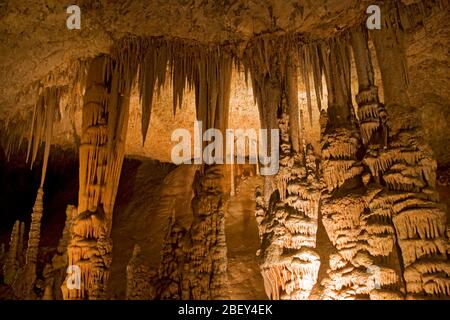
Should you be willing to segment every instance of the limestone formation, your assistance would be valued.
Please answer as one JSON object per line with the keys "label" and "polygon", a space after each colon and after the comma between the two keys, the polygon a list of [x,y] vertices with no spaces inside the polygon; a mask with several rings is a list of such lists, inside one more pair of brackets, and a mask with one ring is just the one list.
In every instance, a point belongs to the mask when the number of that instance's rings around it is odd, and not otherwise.
{"label": "limestone formation", "polygon": [[11,234],[9,245],[9,249],[6,255],[5,260],[3,266],[3,275],[4,283],[11,285],[14,281],[17,272],[20,266],[20,258],[19,258],[22,254],[20,242],[21,244],[23,241],[22,237],[23,235],[23,223],[20,223],[20,221],[16,221],[13,227]]}
{"label": "limestone formation", "polygon": [[62,285],[66,275],[68,264],[67,248],[70,241],[72,223],[77,211],[76,206],[68,205],[66,209],[66,219],[62,235],[58,243],[57,250],[50,263],[45,266],[43,273],[45,285],[43,300],[57,300],[62,299]]}
{"label": "limestone formation", "polygon": [[16,296],[28,299],[32,298],[34,296],[33,289],[36,281],[37,275],[36,273],[41,229],[41,220],[43,213],[43,197],[44,193],[42,188],[39,188],[31,217],[31,222],[28,239],[28,243],[25,258],[25,264],[17,273],[13,286]]}
{"label": "limestone formation", "polygon": [[141,250],[139,245],[135,245],[132,256],[127,266],[127,287],[126,298],[130,300],[150,300],[156,298],[155,285],[154,280],[157,276],[156,272],[152,272],[149,268],[145,266],[145,262],[141,256]]}
{"label": "limestone formation", "polygon": [[[289,300],[324,299],[450,299],[450,229],[448,221],[449,185],[448,86],[449,0],[416,0],[382,1],[377,4],[382,12],[379,29],[367,25],[369,1],[219,1],[204,0],[149,3],[145,6],[133,1],[82,3],[83,30],[67,32],[53,26],[63,15],[57,4],[35,7],[12,2],[0,7],[0,26],[3,30],[0,71],[6,78],[0,84],[0,200],[5,207],[4,226],[13,225],[8,248],[0,247],[2,278],[0,299],[182,299],[208,300],[241,297]],[[228,141],[227,129],[263,129],[258,137],[248,130],[249,144],[242,149],[236,140]],[[175,143],[190,145],[182,150],[185,161],[172,176],[173,164],[167,165]],[[191,151],[192,124],[201,122],[201,130],[193,135],[195,147]],[[185,134],[179,142],[171,139],[174,127]],[[74,154],[76,171],[67,160],[66,153]],[[269,157],[277,171],[267,175]],[[30,212],[34,200],[31,217],[22,222],[17,219]],[[25,223],[30,227],[25,245]],[[243,159],[252,161],[247,166],[238,162]]]}

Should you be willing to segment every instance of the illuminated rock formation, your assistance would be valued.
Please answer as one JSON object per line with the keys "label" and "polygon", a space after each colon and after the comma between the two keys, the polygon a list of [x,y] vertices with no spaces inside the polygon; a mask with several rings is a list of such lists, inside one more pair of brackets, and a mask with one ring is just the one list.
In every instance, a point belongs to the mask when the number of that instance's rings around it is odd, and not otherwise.
{"label": "illuminated rock formation", "polygon": [[[337,72],[331,67],[327,80],[329,103],[335,103],[335,108],[328,108],[328,117],[322,123],[322,165],[324,181],[327,187],[322,196],[322,221],[329,237],[337,252],[330,256],[328,275],[322,282],[324,289],[322,299],[355,299],[363,297],[379,298],[402,298],[399,291],[400,277],[399,271],[386,266],[381,257],[391,257],[394,251],[395,235],[389,215],[384,215],[380,197],[384,188],[371,181],[371,177],[361,160],[361,153],[364,149],[363,144],[372,146],[376,143],[376,147],[383,149],[387,147],[387,130],[384,109],[379,102],[376,88],[374,84],[374,74],[367,42],[367,36],[362,28],[357,28],[346,35],[330,44],[330,50],[321,52],[329,52],[330,66],[337,60],[341,70]],[[359,126],[355,122],[354,113],[351,98],[349,64],[349,55],[340,55],[342,60],[332,56],[341,50],[348,53],[350,42],[353,50],[358,78],[359,92],[356,98],[358,104]],[[340,82],[337,73],[343,77]],[[359,128],[363,143],[361,142]]]}
{"label": "illuminated rock formation", "polygon": [[280,161],[280,170],[275,179],[277,183],[276,200],[271,200],[269,206],[272,210],[265,209],[264,215],[260,215],[262,205],[258,204],[257,218],[262,236],[261,253],[264,260],[261,268],[268,297],[272,299],[308,299],[311,291],[316,283],[320,264],[319,257],[315,251],[321,186],[317,178],[317,170],[313,151],[309,145],[306,152],[301,159],[301,154],[292,154],[290,150],[287,116],[280,121],[283,152]]}
{"label": "illuminated rock formation", "polygon": [[96,299],[104,297],[108,278],[108,271],[111,261],[112,241],[109,236],[112,223],[112,212],[117,191],[123,159],[128,118],[129,98],[132,83],[137,66],[131,59],[132,53],[125,51],[116,60],[103,56],[92,61],[86,82],[86,89],[83,108],[83,132],[81,137],[80,156],[80,185],[78,207],[78,215],[74,218],[72,226],[72,238],[68,248],[69,266],[78,266],[81,271],[81,288],[64,290],[64,299]]}
{"label": "illuminated rock formation", "polygon": [[[407,298],[442,296],[449,296],[450,278],[447,250],[449,238],[446,234],[446,215],[445,210],[438,202],[438,195],[435,190],[436,174],[436,163],[432,155],[432,150],[420,139],[420,128],[417,123],[414,113],[408,110],[408,116],[404,122],[389,121],[390,133],[389,137],[390,141],[389,147],[384,150],[370,150],[364,161],[368,164],[373,175],[380,178],[388,189],[387,196],[384,201],[389,206],[389,214],[392,219],[398,244],[401,254],[401,261],[406,288]],[[403,46],[403,34],[399,27],[394,25],[378,33],[372,33],[383,80],[384,93],[387,110],[391,119],[396,117],[398,112],[404,112],[411,107],[406,90],[408,82]]]}
{"label": "illuminated rock formation", "polygon": [[[309,80],[309,75],[305,66],[309,60],[309,51],[302,50],[296,55],[291,52],[276,52],[276,47],[289,47],[289,38],[279,42],[263,38],[258,42],[254,42],[249,52],[266,51],[265,57],[256,55],[247,57],[247,63],[252,80],[254,93],[260,112],[261,127],[270,129],[280,128],[280,169],[274,177],[266,177],[263,193],[259,188],[256,195],[256,215],[261,241],[261,248],[258,252],[262,259],[261,271],[267,296],[272,299],[307,299],[316,282],[320,265],[319,257],[315,251],[321,185],[318,180],[316,162],[312,148],[301,143],[297,95],[297,65],[295,61],[300,61],[303,79],[308,92],[307,98],[310,121],[312,121],[312,111]],[[277,115],[281,104],[282,108],[280,119]],[[270,145],[277,141],[270,141]]]}
{"label": "illuminated rock formation", "polygon": [[[0,71],[6,75],[0,85],[0,158],[1,202],[5,202],[5,227],[32,210],[28,244],[24,244],[25,222],[15,222],[7,252],[0,250],[4,286],[7,298],[28,299],[221,299],[240,297],[257,288],[249,297],[284,299],[448,299],[450,295],[449,237],[448,210],[440,201],[450,203],[448,133],[448,65],[449,0],[380,1],[381,29],[367,30],[367,1],[310,1],[295,3],[271,0],[260,2],[238,0],[161,3],[141,7],[131,0],[105,5],[102,1],[83,5],[83,31],[67,34],[55,26],[54,7],[34,8],[10,2],[1,10],[0,26],[5,30]],[[245,169],[216,135],[238,127],[274,131],[278,134],[249,139],[262,157]],[[175,128],[188,133],[194,120],[203,127],[197,132],[182,165],[168,164],[173,146],[170,136]],[[62,182],[74,188],[67,190],[58,184],[62,175],[55,167],[66,169],[65,149],[78,156],[78,178]],[[277,160],[276,172],[267,175],[264,154]],[[241,185],[244,170],[255,170],[262,176]],[[67,205],[65,226],[56,248],[56,241],[62,226],[64,205],[77,202],[77,207]],[[45,238],[40,234],[44,208]],[[26,12],[37,12],[24,24]],[[236,158],[251,159],[246,150]],[[44,185],[48,170],[52,183]],[[237,293],[231,286],[243,282]],[[40,181],[35,168],[42,165]],[[437,159],[443,167],[437,176]]]}

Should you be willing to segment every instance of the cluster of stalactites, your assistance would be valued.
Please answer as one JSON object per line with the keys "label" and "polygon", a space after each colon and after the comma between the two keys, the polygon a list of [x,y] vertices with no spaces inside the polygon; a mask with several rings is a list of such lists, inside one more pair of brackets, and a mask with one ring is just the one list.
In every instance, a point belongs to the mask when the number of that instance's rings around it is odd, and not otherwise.
{"label": "cluster of stalactites", "polygon": [[262,128],[274,129],[278,127],[277,114],[283,99],[286,99],[287,107],[287,113],[290,119],[289,133],[293,151],[298,152],[305,147],[300,139],[299,117],[301,117],[298,104],[298,74],[305,88],[306,93],[309,121],[312,125],[312,92],[314,88],[317,107],[321,110],[321,100],[323,96],[322,79],[324,66],[321,62],[321,56],[322,44],[318,42],[307,43],[293,35],[276,38],[269,35],[263,35],[249,42],[242,56],[238,58],[238,66],[243,65],[246,79],[251,78],[254,98],[259,110],[260,120]]}
{"label": "cluster of stalactites", "polygon": [[161,38],[146,38],[132,37],[123,39],[116,44],[113,50],[120,61],[124,60],[122,52],[128,51],[134,58],[131,62],[136,64],[139,73],[137,81],[142,108],[142,120],[141,125],[143,144],[145,142],[150,122],[153,99],[155,92],[159,94],[161,87],[166,83],[166,79],[170,79],[173,90],[173,112],[175,113],[177,108],[182,106],[185,90],[195,91],[197,119],[203,121],[206,128],[218,128],[224,124],[226,129],[228,104],[230,91],[233,57],[224,47],[203,45],[197,43],[173,39],[169,40]]}
{"label": "cluster of stalactites", "polygon": [[[359,26],[327,42],[321,56],[328,93],[328,109],[321,112],[322,152],[321,162],[323,179],[325,187],[321,200],[322,222],[335,251],[330,257],[330,263],[327,273],[321,284],[323,289],[321,299],[354,299],[363,297],[376,299],[383,298],[400,298],[401,294],[392,287],[398,289],[400,276],[396,270],[387,267],[376,257],[387,257],[391,255],[395,241],[394,232],[390,218],[376,215],[378,207],[370,207],[370,200],[378,193],[373,190],[374,186],[368,186],[370,179],[367,175],[361,157],[364,146],[373,141],[372,137],[383,124],[380,119],[383,109],[378,98],[378,92],[374,82],[374,73],[367,41],[367,33]],[[359,125],[356,121],[356,115],[352,104],[351,79],[350,69],[352,55],[352,51],[357,73],[359,89],[357,96]]]}

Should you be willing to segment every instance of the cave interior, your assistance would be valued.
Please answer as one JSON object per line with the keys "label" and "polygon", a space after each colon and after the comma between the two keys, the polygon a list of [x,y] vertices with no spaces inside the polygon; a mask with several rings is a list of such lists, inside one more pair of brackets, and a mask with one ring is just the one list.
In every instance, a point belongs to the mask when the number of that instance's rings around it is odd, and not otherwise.
{"label": "cave interior", "polygon": [[[70,12],[60,0],[6,1],[0,4],[0,187],[0,299],[26,300],[165,299],[202,300],[245,299],[256,300],[359,300],[450,299],[449,227],[450,183],[450,4],[448,0],[349,1],[329,0],[307,1],[246,0],[226,1],[124,1],[80,0],[77,4],[81,18],[81,28],[69,29]],[[378,27],[369,28],[369,7],[375,2],[381,13]],[[181,150],[182,161],[173,161]]]}

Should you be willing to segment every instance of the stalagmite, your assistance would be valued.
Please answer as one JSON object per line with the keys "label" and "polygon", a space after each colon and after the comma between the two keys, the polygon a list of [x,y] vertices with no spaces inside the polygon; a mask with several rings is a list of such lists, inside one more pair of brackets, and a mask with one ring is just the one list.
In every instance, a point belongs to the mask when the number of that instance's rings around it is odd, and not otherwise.
{"label": "stalagmite", "polygon": [[145,266],[145,262],[143,260],[141,256],[141,251],[140,246],[136,244],[134,247],[132,256],[127,266],[127,277],[126,298],[129,300],[149,300],[154,299],[156,294],[152,279],[156,278],[156,273],[149,270],[149,268]]}
{"label": "stalagmite", "polygon": [[63,298],[62,293],[66,288],[61,288],[63,282],[66,275],[68,264],[67,248],[69,244],[71,236],[71,229],[73,220],[77,212],[77,208],[72,205],[68,205],[66,209],[66,219],[62,235],[58,243],[57,250],[50,263],[45,266],[43,271],[45,290],[43,300],[59,300]]}
{"label": "stalagmite", "polygon": [[25,264],[17,273],[13,286],[16,296],[28,299],[32,298],[34,296],[33,289],[36,279],[37,260],[39,248],[40,234],[41,220],[43,213],[43,189],[39,188],[31,217],[31,222],[25,259]]}
{"label": "stalagmite", "polygon": [[3,266],[3,275],[4,283],[12,285],[15,279],[16,274],[20,266],[18,257],[22,254],[19,250],[20,236],[20,228],[21,224],[20,221],[16,221],[13,227],[11,234],[8,253],[7,253],[4,265]]}
{"label": "stalagmite", "polygon": [[280,199],[270,197],[272,203],[266,203],[259,190],[256,196],[257,205],[256,215],[261,241],[261,248],[259,252],[263,259],[261,269],[267,296],[272,299],[308,299],[317,279],[320,263],[319,257],[315,251],[320,193],[320,184],[317,178],[316,162],[312,148],[308,145],[306,154],[291,152],[290,131],[290,124],[288,115],[284,112],[279,122],[281,141],[281,148],[280,169],[275,179],[277,187],[276,192]]}

